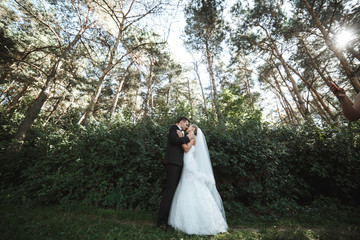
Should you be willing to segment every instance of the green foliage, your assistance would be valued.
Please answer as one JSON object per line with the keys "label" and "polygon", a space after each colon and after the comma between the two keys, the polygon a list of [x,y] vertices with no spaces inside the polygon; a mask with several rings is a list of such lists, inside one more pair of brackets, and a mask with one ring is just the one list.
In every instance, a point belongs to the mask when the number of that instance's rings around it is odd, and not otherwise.
{"label": "green foliage", "polygon": [[2,174],[5,178],[5,182],[9,187],[16,186],[15,197],[18,201],[33,201],[43,203],[50,203],[65,202],[73,200],[82,200],[90,204],[116,208],[121,207],[140,207],[144,209],[158,204],[158,195],[161,190],[162,172],[160,161],[166,136],[156,125],[145,123],[134,126],[117,126],[110,129],[102,125],[85,128],[74,127],[68,130],[49,128],[42,131],[38,129],[34,131],[23,150],[12,164]]}
{"label": "green foliage", "polygon": [[197,1],[199,0],[190,2],[185,8],[186,24],[185,28],[186,38],[185,43],[192,49],[196,51],[210,50],[211,54],[215,55],[221,52],[222,49],[221,44],[225,38],[225,32],[226,28],[225,23],[222,16],[224,7],[224,0],[215,0]]}
{"label": "green foliage", "polygon": [[[296,127],[268,126],[250,118],[240,124],[214,127],[212,122],[197,122],[206,135],[218,189],[222,197],[229,216],[243,213],[249,210],[255,213],[267,215],[278,214],[295,214],[308,206],[315,208],[322,205],[335,209],[343,205],[354,206],[359,204],[360,164],[359,152],[360,146],[360,124],[349,124],[345,126],[324,126],[320,128],[310,124]],[[45,129],[40,123],[34,127],[21,151],[12,159],[6,159],[1,162],[1,181],[2,201],[48,204],[78,201],[91,205],[110,208],[130,208],[157,211],[164,182],[164,170],[160,163],[165,151],[168,129],[172,122],[162,117],[157,123],[150,119],[133,124],[116,122],[110,128],[106,122],[93,123],[86,128],[76,125],[53,126],[49,123]],[[9,143],[9,132],[5,129],[11,129],[15,124],[11,119],[1,118],[2,128],[0,140],[2,154]]]}
{"label": "green foliage", "polygon": [[255,96],[250,96],[246,94],[242,94],[242,91],[239,85],[231,84],[228,88],[224,88],[220,96],[220,103],[222,111],[225,121],[229,124],[240,125],[244,122],[250,120],[260,121],[261,117],[261,111],[255,108],[253,99],[251,103],[249,99]]}

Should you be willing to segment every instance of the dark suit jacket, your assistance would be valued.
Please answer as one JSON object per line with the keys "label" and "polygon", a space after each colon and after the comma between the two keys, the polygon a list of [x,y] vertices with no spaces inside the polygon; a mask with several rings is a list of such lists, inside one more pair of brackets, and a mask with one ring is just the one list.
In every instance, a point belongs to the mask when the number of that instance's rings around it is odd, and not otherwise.
{"label": "dark suit jacket", "polygon": [[169,130],[167,145],[165,156],[163,160],[162,159],[162,164],[172,164],[177,165],[181,167],[183,166],[183,159],[184,151],[181,146],[181,144],[185,144],[191,141],[189,139],[187,136],[183,137],[178,137],[177,132],[179,129],[177,125],[173,125]]}

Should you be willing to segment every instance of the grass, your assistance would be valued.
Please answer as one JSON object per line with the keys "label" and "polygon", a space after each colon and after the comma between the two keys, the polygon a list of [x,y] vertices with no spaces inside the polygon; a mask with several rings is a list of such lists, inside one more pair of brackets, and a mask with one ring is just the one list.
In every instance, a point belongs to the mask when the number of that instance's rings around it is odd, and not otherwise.
{"label": "grass", "polygon": [[175,239],[255,239],[278,239],[323,240],[360,239],[359,216],[356,211],[351,214],[333,213],[326,215],[321,214],[315,215],[303,213],[295,216],[282,217],[276,216],[256,216],[252,215],[227,217],[230,229],[228,233],[220,234],[216,236],[190,236],[180,232],[171,232],[163,231],[155,227],[156,214],[142,211],[104,209],[77,204],[62,206],[19,206],[2,204],[0,208],[1,213],[0,224],[0,240],[14,239],[35,240],[47,239],[52,240],[67,239],[98,239]]}

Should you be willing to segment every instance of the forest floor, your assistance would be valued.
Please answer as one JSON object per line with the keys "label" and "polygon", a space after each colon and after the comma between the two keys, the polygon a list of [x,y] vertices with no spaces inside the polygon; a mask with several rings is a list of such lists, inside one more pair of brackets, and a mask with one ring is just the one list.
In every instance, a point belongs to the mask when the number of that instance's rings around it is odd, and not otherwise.
{"label": "forest floor", "polygon": [[272,216],[250,216],[228,217],[229,232],[213,236],[201,236],[187,235],[177,231],[173,232],[160,230],[155,225],[156,213],[131,210],[120,210],[96,208],[77,204],[73,205],[41,206],[27,206],[7,205],[1,204],[0,209],[0,240],[21,239],[31,240],[50,239],[54,240],[61,239],[115,239],[213,239],[244,239],[248,240],[263,239],[292,239],[323,240],[360,239],[360,218],[338,214],[338,217],[331,217],[323,215],[309,215],[303,214],[286,217]]}

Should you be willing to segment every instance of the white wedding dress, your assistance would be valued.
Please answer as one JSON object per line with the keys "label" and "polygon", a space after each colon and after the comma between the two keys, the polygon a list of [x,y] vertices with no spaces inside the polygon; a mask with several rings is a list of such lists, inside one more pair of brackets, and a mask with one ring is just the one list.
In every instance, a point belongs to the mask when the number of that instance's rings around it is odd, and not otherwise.
{"label": "white wedding dress", "polygon": [[169,224],[176,229],[188,234],[205,235],[215,235],[222,232],[226,232],[228,227],[226,221],[225,214],[221,198],[216,188],[209,155],[205,138],[200,129],[198,127],[198,131],[196,145],[191,147],[190,151],[184,154],[184,164],[180,180],[177,189],[173,198],[172,204],[169,216]]}

